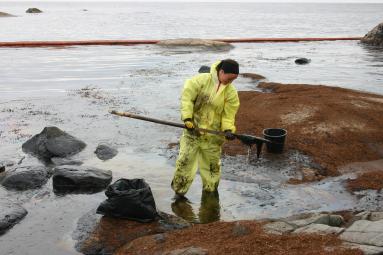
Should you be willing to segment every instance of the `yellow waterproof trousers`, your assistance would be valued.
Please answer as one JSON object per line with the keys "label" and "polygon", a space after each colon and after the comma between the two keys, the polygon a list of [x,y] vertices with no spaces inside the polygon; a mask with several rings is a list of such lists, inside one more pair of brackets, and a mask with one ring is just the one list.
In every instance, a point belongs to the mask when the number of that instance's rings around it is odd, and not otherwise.
{"label": "yellow waterproof trousers", "polygon": [[204,191],[212,192],[217,190],[219,183],[221,171],[221,164],[220,160],[221,154],[221,147],[224,140],[216,135],[205,135],[197,136],[192,134],[188,131],[184,131],[180,141],[180,150],[178,158],[176,162],[176,168],[173,180],[171,185],[173,190],[178,194],[184,195],[190,187],[196,174],[198,167],[202,178],[203,188]]}

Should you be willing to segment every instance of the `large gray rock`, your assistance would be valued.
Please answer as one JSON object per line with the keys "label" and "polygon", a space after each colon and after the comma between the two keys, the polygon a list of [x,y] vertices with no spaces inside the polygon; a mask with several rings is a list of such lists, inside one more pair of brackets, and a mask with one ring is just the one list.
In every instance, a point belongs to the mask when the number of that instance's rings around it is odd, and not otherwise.
{"label": "large gray rock", "polygon": [[77,166],[73,166],[65,165],[57,167],[53,170],[53,188],[56,193],[91,193],[98,192],[104,189],[109,185],[112,180],[112,172],[108,170],[103,170],[91,167]]}
{"label": "large gray rock", "polygon": [[364,36],[361,40],[361,42],[370,45],[379,46],[383,46],[383,23],[380,23]]}
{"label": "large gray rock", "polygon": [[106,144],[99,144],[96,149],[95,152],[96,155],[99,159],[104,160],[108,160],[114,157],[118,154],[118,150]]}
{"label": "large gray rock", "polygon": [[36,165],[34,166],[20,166],[7,171],[5,176],[1,184],[8,189],[23,190],[38,188],[45,184],[49,177],[50,173],[46,167],[42,165]]}
{"label": "large gray rock", "polygon": [[345,241],[354,243],[370,245],[383,247],[383,220],[377,221],[360,220],[355,222],[354,222],[352,226],[347,229],[344,233],[340,235],[340,238]]}
{"label": "large gray rock", "polygon": [[165,46],[170,46],[175,47],[179,46],[194,47],[203,47],[219,49],[228,50],[234,48],[231,44],[225,42],[210,40],[194,38],[184,38],[180,39],[175,39],[163,40],[157,43],[158,45]]}
{"label": "large gray rock", "polygon": [[36,8],[28,8],[26,11],[26,13],[42,13],[42,11],[40,9]]}
{"label": "large gray rock", "polygon": [[27,211],[21,206],[17,204],[9,202],[9,201],[0,200],[0,235],[4,234],[5,231],[12,227],[24,218],[27,213]]}
{"label": "large gray rock", "polygon": [[22,147],[23,151],[44,159],[49,159],[53,157],[66,157],[77,153],[84,149],[86,145],[85,143],[70,135],[56,127],[45,127],[41,133],[34,136],[23,144]]}
{"label": "large gray rock", "polygon": [[323,234],[337,234],[335,235],[342,233],[344,230],[344,228],[334,227],[322,224],[311,224],[297,229],[293,232],[296,233],[305,233],[312,234],[310,233]]}
{"label": "large gray rock", "polygon": [[289,233],[295,230],[295,227],[285,222],[281,221],[276,221],[278,222],[273,222],[265,224],[263,227],[263,228],[266,233],[275,234],[282,234]]}

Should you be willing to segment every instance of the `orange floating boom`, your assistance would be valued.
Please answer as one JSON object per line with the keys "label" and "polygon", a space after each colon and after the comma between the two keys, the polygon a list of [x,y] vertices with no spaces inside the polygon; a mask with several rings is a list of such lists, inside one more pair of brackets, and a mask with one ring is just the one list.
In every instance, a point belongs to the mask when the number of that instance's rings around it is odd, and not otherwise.
{"label": "orange floating boom", "polygon": [[[123,45],[127,46],[131,45],[148,44],[155,44],[161,41],[159,40],[88,40],[86,41],[30,41],[8,42],[0,42],[0,47],[61,47],[70,46],[93,45]],[[220,41],[230,43],[254,43],[277,42],[291,42],[314,41],[326,41],[349,40],[359,40],[363,37],[340,37],[338,38],[254,38],[232,39],[210,39],[216,41]]]}

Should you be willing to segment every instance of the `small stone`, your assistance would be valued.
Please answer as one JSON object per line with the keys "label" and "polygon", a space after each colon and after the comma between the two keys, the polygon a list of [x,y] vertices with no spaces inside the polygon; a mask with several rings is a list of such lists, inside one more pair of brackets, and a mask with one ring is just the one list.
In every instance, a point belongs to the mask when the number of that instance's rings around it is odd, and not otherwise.
{"label": "small stone", "polygon": [[266,233],[275,234],[282,234],[291,232],[295,230],[295,228],[291,225],[285,222],[279,221],[280,222],[275,222],[269,223],[263,226],[263,230],[264,229]]}
{"label": "small stone", "polygon": [[305,167],[301,169],[302,175],[302,179],[305,181],[312,182],[310,181],[315,181],[317,180],[316,175],[316,171],[314,169],[306,167]]}
{"label": "small stone", "polygon": [[369,220],[374,221],[378,221],[383,219],[383,212],[371,212],[369,219]]}
{"label": "small stone", "polygon": [[198,71],[198,73],[210,73],[210,67],[208,66],[203,65],[203,67],[202,65]]}
{"label": "small stone", "polygon": [[98,158],[102,160],[107,160],[111,159],[117,155],[118,153],[118,151],[114,148],[107,144],[99,144],[96,149],[94,153],[95,153]]}
{"label": "small stone", "polygon": [[329,215],[329,223],[328,225],[330,226],[337,227],[341,226],[344,222],[344,218],[340,215]]}
{"label": "small stone", "polygon": [[153,238],[156,242],[157,243],[164,243],[166,240],[166,238],[164,234],[157,234],[153,236]]}
{"label": "small stone", "polygon": [[236,237],[245,235],[249,234],[249,229],[245,226],[240,223],[241,222],[236,222],[233,228],[232,232],[233,236],[235,236]]}
{"label": "small stone", "polygon": [[368,220],[370,216],[371,212],[369,211],[363,211],[355,215],[355,218],[358,220]]}
{"label": "small stone", "polygon": [[302,65],[307,64],[311,62],[311,60],[306,58],[299,58],[295,60],[295,63],[299,65]]}
{"label": "small stone", "polygon": [[198,247],[190,246],[192,247],[182,248],[184,249],[179,249],[169,252],[162,254],[165,255],[207,255],[208,253],[209,252],[205,249]]}
{"label": "small stone", "polygon": [[253,73],[241,73],[240,75],[245,78],[249,78],[253,80],[261,80],[265,79],[265,77],[261,75]]}
{"label": "small stone", "polygon": [[26,13],[42,13],[42,11],[40,9],[36,8],[28,8],[26,11]]}

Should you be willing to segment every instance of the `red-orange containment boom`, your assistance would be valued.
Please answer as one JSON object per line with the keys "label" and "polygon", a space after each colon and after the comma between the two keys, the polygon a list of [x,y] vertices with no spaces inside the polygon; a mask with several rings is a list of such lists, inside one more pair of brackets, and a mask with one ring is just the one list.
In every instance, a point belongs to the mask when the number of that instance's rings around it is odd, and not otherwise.
{"label": "red-orange containment boom", "polygon": [[[70,46],[93,45],[123,45],[127,46],[131,45],[148,44],[156,44],[161,40],[87,40],[85,41],[30,41],[8,42],[0,42],[0,47],[61,47]],[[230,43],[254,43],[277,42],[294,42],[317,41],[326,41],[349,40],[360,40],[362,37],[341,37],[337,38],[253,38],[231,39],[211,39],[215,41],[220,41]]]}

